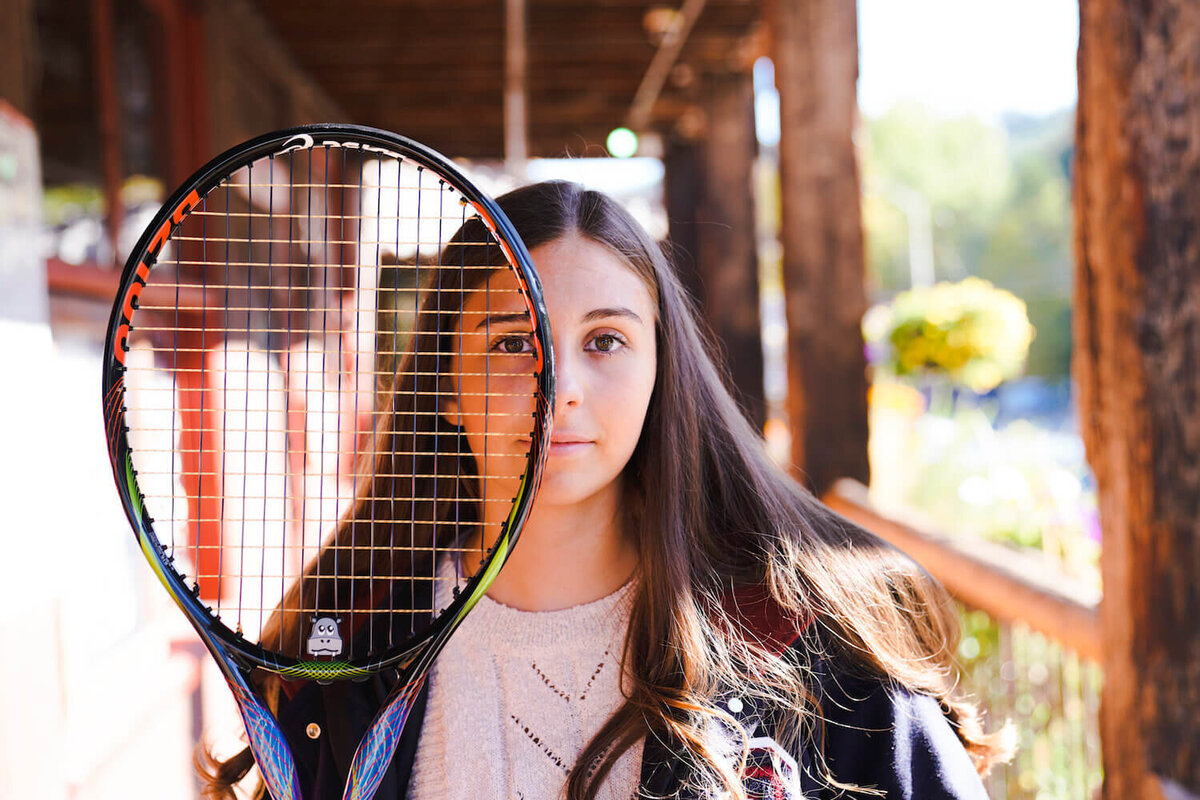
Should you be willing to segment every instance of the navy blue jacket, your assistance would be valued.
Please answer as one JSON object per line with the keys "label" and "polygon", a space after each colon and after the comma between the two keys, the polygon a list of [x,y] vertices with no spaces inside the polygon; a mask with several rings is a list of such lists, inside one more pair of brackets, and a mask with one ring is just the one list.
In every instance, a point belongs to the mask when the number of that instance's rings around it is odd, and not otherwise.
{"label": "navy blue jacket", "polygon": [[[823,748],[826,767],[838,781],[883,791],[886,798],[897,800],[986,800],[986,793],[968,755],[934,699],[875,679],[852,677],[828,659],[815,664],[813,691],[824,717]],[[362,683],[292,684],[281,698],[279,721],[293,752],[305,800],[336,800],[342,796],[343,785],[354,751],[396,677],[391,671]],[[818,768],[815,745],[809,742],[789,752],[777,744],[776,714],[730,692],[722,701],[751,737],[751,757],[743,779],[751,797],[783,800],[879,796],[842,793],[828,786]],[[693,792],[681,789],[689,772],[682,748],[651,734],[645,742],[640,784],[644,796],[699,800]],[[383,800],[405,800],[426,705],[424,690],[415,703],[392,762],[375,796]],[[320,728],[315,740],[305,733],[312,722]],[[795,650],[803,640],[796,638],[790,645]]]}

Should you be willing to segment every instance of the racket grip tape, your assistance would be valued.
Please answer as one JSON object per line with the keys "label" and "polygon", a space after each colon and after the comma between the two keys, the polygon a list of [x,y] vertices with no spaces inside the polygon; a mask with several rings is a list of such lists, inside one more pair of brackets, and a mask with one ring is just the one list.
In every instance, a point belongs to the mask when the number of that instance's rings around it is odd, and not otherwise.
{"label": "racket grip tape", "polygon": [[358,748],[352,761],[344,793],[343,800],[371,800],[390,764],[398,741],[414,701],[426,680],[423,673],[419,678],[406,684],[397,684],[376,716]]}

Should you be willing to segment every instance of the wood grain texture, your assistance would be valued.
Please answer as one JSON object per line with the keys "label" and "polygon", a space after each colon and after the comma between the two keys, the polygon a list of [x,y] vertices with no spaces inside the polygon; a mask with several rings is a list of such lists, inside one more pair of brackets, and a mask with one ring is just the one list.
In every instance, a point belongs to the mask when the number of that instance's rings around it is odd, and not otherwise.
{"label": "wood grain texture", "polygon": [[[286,0],[254,0],[296,62],[354,121],[395,130],[455,157],[498,158],[503,154],[504,3],[479,0],[414,1],[344,0],[332,14],[327,3]],[[529,156],[602,155],[607,132],[624,123],[641,79],[654,56],[658,42],[645,25],[647,3],[582,0],[530,0],[527,11]],[[745,69],[761,14],[758,0],[708,0],[679,55],[702,83],[707,75]],[[680,111],[671,104],[688,93],[668,80],[650,118],[649,128],[669,131]]]}
{"label": "wood grain texture", "polygon": [[781,110],[780,151],[783,265],[788,329],[788,400],[793,442],[793,470],[816,493],[822,493],[838,478],[847,477],[868,483],[866,365],[860,322],[866,309],[863,240],[858,168],[853,136],[857,107],[857,25],[855,4],[835,0],[779,0],[768,5],[767,18]]}
{"label": "wood grain texture", "polygon": [[754,213],[753,170],[756,142],[753,124],[753,87],[750,73],[715,78],[709,85],[705,105],[707,122],[704,135],[692,142],[675,136],[667,151],[665,161],[665,191],[669,225],[669,248],[682,280],[714,334],[722,351],[716,354],[747,417],[760,431],[765,421],[762,345]]}
{"label": "wood grain texture", "polygon": [[34,111],[34,97],[38,87],[38,62],[39,58],[34,9],[32,0],[6,0],[0,7],[0,96],[25,117],[30,117]]}
{"label": "wood grain texture", "polygon": [[699,255],[701,279],[704,285],[703,314],[722,345],[724,361],[738,401],[756,429],[762,431],[766,418],[753,181],[754,158],[757,146],[754,125],[754,99],[752,74],[742,73],[714,78],[709,86],[708,110],[709,128],[705,146],[705,189],[699,217]]}
{"label": "wood grain texture", "polygon": [[1105,632],[1105,684],[1101,714],[1105,774],[1104,798],[1161,797],[1160,778],[1193,793],[1200,791],[1200,556],[1200,422],[1195,412],[1200,383],[1200,241],[1196,229],[1200,203],[1200,7],[1188,0],[1091,0],[1081,5],[1080,78],[1075,196],[1076,248],[1075,378],[1080,392],[1081,425],[1089,459],[1097,478],[1104,531],[1102,620]]}

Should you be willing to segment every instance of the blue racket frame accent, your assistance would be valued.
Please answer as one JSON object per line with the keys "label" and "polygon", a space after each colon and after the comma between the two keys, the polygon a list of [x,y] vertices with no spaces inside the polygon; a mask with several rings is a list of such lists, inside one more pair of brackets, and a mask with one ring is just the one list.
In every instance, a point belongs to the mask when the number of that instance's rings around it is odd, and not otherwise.
{"label": "blue racket frame accent", "polygon": [[397,684],[378,713],[359,746],[352,761],[343,800],[371,800],[390,764],[399,738],[416,697],[424,685],[426,676],[424,672],[411,682]]}
{"label": "blue racket frame accent", "polygon": [[241,674],[236,671],[225,674],[239,709],[254,758],[274,800],[303,800],[292,755],[278,724],[268,709],[258,701]]}

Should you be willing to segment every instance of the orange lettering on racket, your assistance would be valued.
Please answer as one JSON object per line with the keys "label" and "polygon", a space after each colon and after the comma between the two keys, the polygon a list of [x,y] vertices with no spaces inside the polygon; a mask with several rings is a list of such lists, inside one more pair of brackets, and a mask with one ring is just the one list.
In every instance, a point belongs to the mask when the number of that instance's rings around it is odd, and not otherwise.
{"label": "orange lettering on racket", "polygon": [[134,308],[134,303],[140,295],[145,285],[145,281],[148,275],[149,266],[143,261],[138,264],[134,280],[127,291],[122,306],[122,313],[124,320],[118,329],[115,341],[113,354],[119,363],[124,364],[125,360],[126,341],[130,330],[129,322],[131,321]]}
{"label": "orange lettering on racket", "polygon": [[197,192],[193,189],[179,204],[168,219],[165,219],[152,239],[148,248],[150,255],[157,257],[170,234],[173,225],[177,226],[181,223],[185,215],[197,206],[200,202]]}
{"label": "orange lettering on racket", "polygon": [[177,226],[181,223],[185,215],[195,208],[200,202],[197,192],[193,189],[178,205],[168,219],[165,219],[151,240],[146,257],[138,264],[133,282],[129,286],[122,304],[122,312],[124,320],[117,330],[113,355],[119,363],[124,364],[126,345],[135,302],[143,290],[150,268],[146,259],[156,257],[161,250],[170,234],[173,225]]}
{"label": "orange lettering on racket", "polygon": [[183,200],[175,210],[172,216],[174,224],[179,225],[182,221],[183,217],[197,206],[200,201],[197,192],[193,189]]}

